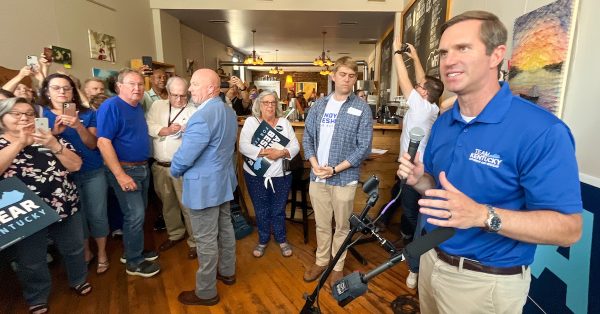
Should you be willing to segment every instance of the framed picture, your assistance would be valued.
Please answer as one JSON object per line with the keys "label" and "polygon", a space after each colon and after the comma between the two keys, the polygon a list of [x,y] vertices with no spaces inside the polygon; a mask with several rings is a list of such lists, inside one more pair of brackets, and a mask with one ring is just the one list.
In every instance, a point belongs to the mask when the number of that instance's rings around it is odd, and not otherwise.
{"label": "framed picture", "polygon": [[52,54],[52,62],[59,64],[64,64],[62,65],[66,68],[71,68],[72,64],[72,53],[70,49],[60,47],[56,46],[52,46],[51,48]]}
{"label": "framed picture", "polygon": [[112,62],[112,63],[116,62],[116,41],[115,37],[88,29],[88,34],[90,49],[90,58],[98,60]]}
{"label": "framed picture", "polygon": [[515,21],[514,28],[512,56],[510,60],[509,79],[510,86],[513,93],[521,96],[547,109],[561,118],[566,86],[568,70],[574,35],[578,0],[558,0],[518,17]]}

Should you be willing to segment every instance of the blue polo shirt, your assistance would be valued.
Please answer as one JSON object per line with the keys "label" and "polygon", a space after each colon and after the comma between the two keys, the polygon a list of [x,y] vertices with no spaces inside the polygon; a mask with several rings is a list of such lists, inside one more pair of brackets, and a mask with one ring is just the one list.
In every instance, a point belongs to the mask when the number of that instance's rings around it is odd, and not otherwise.
{"label": "blue polo shirt", "polygon": [[[505,209],[520,211],[543,209],[554,210],[566,214],[581,213],[582,205],[574,141],[569,129],[561,120],[541,107],[513,95],[507,83],[501,84],[501,88],[478,116],[467,124],[462,118],[459,106],[454,106],[452,110],[439,117],[433,126],[424,157],[425,171],[434,177],[439,189],[439,172],[445,171],[449,180],[454,186],[477,202]],[[503,267],[530,265],[533,261],[536,245],[522,242],[476,228],[457,229],[456,235],[439,246],[447,253],[477,260],[488,266]],[[425,228],[429,231],[436,227],[426,223]]]}
{"label": "blue polo shirt", "polygon": [[111,140],[119,161],[130,162],[139,162],[148,160],[150,153],[150,147],[147,124],[144,115],[144,108],[138,103],[136,107],[131,106],[119,97],[115,96],[106,100],[100,107],[97,112],[97,134],[98,138],[102,137]]}
{"label": "blue polo shirt", "polygon": [[[71,143],[83,160],[83,163],[79,172],[84,172],[101,168],[103,165],[103,159],[98,149],[89,149],[83,142],[76,130],[70,127],[66,127],[66,129],[59,135]],[[96,112],[91,109],[83,112],[79,112],[79,119],[85,128],[96,127]],[[48,107],[44,107],[43,112],[44,117],[47,117],[50,126],[54,126],[57,115],[52,112]]]}

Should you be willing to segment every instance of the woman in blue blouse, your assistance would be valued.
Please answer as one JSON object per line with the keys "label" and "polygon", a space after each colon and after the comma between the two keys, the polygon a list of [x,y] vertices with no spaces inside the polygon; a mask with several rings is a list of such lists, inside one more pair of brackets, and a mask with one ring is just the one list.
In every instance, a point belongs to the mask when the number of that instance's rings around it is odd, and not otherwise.
{"label": "woman in blue blouse", "polygon": [[[80,170],[72,175],[80,193],[84,230],[85,258],[88,263],[92,260],[93,256],[87,239],[91,236],[95,239],[98,248],[97,257],[97,267],[96,272],[100,274],[105,273],[109,267],[108,257],[105,249],[106,245],[106,238],[109,232],[107,213],[107,184],[101,155],[96,146],[97,142],[96,133],[96,111],[83,107],[79,95],[76,91],[74,82],[69,76],[58,73],[50,74],[43,82],[40,92],[40,103],[43,108],[43,116],[47,118],[54,134],[62,137],[73,144],[77,152],[83,159],[83,164]],[[66,106],[75,106],[75,110],[64,109]]]}

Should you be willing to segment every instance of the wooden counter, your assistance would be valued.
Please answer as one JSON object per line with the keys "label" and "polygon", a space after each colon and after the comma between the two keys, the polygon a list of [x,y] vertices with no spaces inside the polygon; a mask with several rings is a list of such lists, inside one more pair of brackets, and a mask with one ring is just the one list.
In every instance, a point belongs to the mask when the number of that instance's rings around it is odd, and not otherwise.
{"label": "wooden counter", "polygon": [[[375,206],[368,212],[373,215],[390,200],[390,191],[395,181],[395,177],[398,166],[397,157],[398,159],[400,148],[400,138],[402,126],[398,124],[374,124],[372,148],[388,150],[384,155],[372,155],[366,160],[362,162],[360,173],[360,181],[364,183],[371,175],[375,175],[380,179],[379,190],[380,197]],[[249,214],[254,217],[254,210],[251,200],[247,191],[243,175],[243,161],[240,154],[238,154],[238,182]],[[354,212],[360,212],[363,208],[367,198],[365,193],[362,192],[362,185],[358,184],[354,204]],[[296,136],[300,144],[300,153],[303,158],[302,140],[304,131],[304,122],[292,122]],[[304,167],[310,167],[307,160]],[[244,122],[240,122],[240,130]]]}

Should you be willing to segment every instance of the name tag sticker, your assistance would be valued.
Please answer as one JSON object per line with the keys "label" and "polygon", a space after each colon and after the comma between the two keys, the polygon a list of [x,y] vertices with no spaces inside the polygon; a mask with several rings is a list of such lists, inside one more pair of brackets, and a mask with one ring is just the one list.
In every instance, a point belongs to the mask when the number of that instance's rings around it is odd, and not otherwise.
{"label": "name tag sticker", "polygon": [[348,109],[348,113],[352,115],[359,116],[361,116],[362,112],[361,110],[351,107]]}

